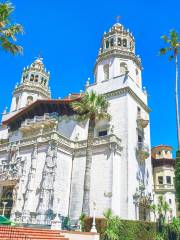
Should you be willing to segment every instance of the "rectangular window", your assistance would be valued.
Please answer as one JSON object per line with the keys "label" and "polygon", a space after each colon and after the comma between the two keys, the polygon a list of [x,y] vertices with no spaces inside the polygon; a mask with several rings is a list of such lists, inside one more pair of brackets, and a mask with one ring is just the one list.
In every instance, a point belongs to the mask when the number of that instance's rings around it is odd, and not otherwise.
{"label": "rectangular window", "polygon": [[159,184],[163,184],[163,176],[158,176],[158,182]]}
{"label": "rectangular window", "polygon": [[143,142],[143,140],[142,136],[138,134],[138,142],[141,143]]}
{"label": "rectangular window", "polygon": [[102,130],[104,131],[99,131],[98,135],[100,136],[98,137],[107,136],[107,130]]}
{"label": "rectangular window", "polygon": [[166,182],[167,184],[171,184],[171,176],[166,176]]}

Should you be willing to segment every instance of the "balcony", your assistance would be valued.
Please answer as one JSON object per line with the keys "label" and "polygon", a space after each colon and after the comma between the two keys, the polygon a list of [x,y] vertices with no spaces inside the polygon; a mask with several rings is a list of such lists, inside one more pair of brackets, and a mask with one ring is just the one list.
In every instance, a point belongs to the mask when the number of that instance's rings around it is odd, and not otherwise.
{"label": "balcony", "polygon": [[137,156],[140,161],[144,161],[145,160],[150,156],[149,149],[148,145],[142,142],[138,142],[137,145]]}
{"label": "balcony", "polygon": [[138,127],[144,128],[147,127],[147,126],[149,123],[148,115],[145,113],[140,112],[140,113],[137,114],[137,123]]}
{"label": "balcony", "polygon": [[23,122],[22,122],[20,130],[24,133],[26,133],[30,131],[35,133],[37,131],[43,127],[44,128],[52,128],[54,126],[57,119],[58,115],[57,113],[46,113],[42,116],[33,116],[35,117],[31,119],[27,119]]}
{"label": "balcony", "polygon": [[155,191],[163,192],[166,191],[164,192],[168,191],[175,192],[175,186],[172,184],[156,184],[158,185],[154,185],[154,187]]}

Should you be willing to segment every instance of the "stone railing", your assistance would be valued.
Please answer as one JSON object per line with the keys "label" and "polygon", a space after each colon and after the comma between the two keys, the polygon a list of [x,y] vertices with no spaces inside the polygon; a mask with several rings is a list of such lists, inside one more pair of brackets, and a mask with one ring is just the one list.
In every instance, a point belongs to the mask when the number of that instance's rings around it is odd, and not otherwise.
{"label": "stone railing", "polygon": [[[112,143],[118,144],[116,145],[120,146],[121,144],[121,140],[114,135],[112,134],[110,135],[104,136],[102,137],[94,138],[93,145],[96,146],[100,145],[104,145]],[[78,148],[83,148],[87,146],[87,141],[85,140],[81,141],[79,141],[75,143],[75,147]]]}
{"label": "stone railing", "polygon": [[137,65],[141,67],[141,59],[133,53],[134,52],[128,49],[124,50],[126,49],[122,49],[122,47],[116,46],[115,46],[111,48],[107,51],[103,51],[98,54],[98,57],[96,61],[96,65],[101,59],[102,58],[103,58],[110,54],[116,54],[127,57],[127,58],[132,59],[137,63]]}
{"label": "stone railing", "polygon": [[[52,140],[55,140],[59,145],[67,147],[73,150],[74,149],[79,149],[86,148],[87,144],[87,142],[86,140],[74,141],[69,139],[64,136],[63,136],[56,131],[52,131],[52,130],[46,133],[40,134],[37,134],[39,135],[23,138],[22,140],[11,142],[8,144],[4,144],[0,145],[0,151],[6,151],[8,152],[12,146],[18,146],[21,148],[25,146],[33,145],[33,144],[37,142],[40,143],[44,143],[48,142]],[[102,137],[94,138],[93,145],[96,146],[112,144],[116,144],[120,149],[121,147],[121,140],[113,134],[110,135]]]}
{"label": "stone railing", "polygon": [[16,93],[25,89],[31,90],[38,89],[38,91],[39,91],[44,95],[50,97],[51,93],[50,94],[50,89],[49,89],[46,87],[45,87],[38,83],[35,83],[27,81],[27,82],[22,83],[15,88],[14,93]]}
{"label": "stone railing", "polygon": [[46,113],[42,116],[34,116],[34,118],[30,119],[26,119],[23,123],[22,121],[21,127],[24,127],[29,125],[34,124],[38,122],[42,122],[44,121],[53,119],[53,120],[57,118],[58,114],[56,113]]}
{"label": "stone railing", "polygon": [[170,190],[175,191],[175,188],[173,184],[159,184],[154,186],[155,188],[155,190],[163,190],[161,191],[165,190],[164,191]]}

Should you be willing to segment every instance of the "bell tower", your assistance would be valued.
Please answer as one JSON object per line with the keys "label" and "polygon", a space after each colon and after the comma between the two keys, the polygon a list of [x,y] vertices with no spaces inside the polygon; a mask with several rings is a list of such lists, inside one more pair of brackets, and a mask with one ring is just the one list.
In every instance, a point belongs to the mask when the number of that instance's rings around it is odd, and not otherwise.
{"label": "bell tower", "polygon": [[31,65],[23,69],[21,81],[20,85],[16,85],[14,90],[13,95],[10,111],[11,112],[15,112],[29,105],[38,99],[46,99],[51,97],[51,95],[49,87],[49,82],[50,74],[46,69],[42,61],[43,59],[39,57],[31,64]]}
{"label": "bell tower", "polygon": [[[94,69],[95,82],[91,84],[87,81],[86,88],[88,92],[92,90],[99,94],[105,95],[109,103],[108,111],[111,115],[111,119],[109,123],[105,125],[99,123],[97,132],[104,131],[108,135],[112,133],[121,140],[122,147],[121,156],[119,156],[110,163],[115,167],[113,169],[112,180],[109,180],[113,187],[110,208],[123,219],[141,219],[141,210],[142,196],[145,198],[148,205],[152,199],[152,187],[153,183],[150,145],[150,133],[149,114],[150,110],[148,106],[148,96],[146,90],[142,86],[142,77],[141,79],[142,66],[140,57],[135,53],[135,39],[132,33],[117,21],[109,30],[103,34],[101,45],[96,61]],[[150,214],[147,211],[145,215],[147,221],[149,218]]]}
{"label": "bell tower", "polygon": [[108,32],[104,32],[101,45],[96,62],[94,70],[95,80],[96,84],[104,81],[113,79],[124,75],[128,75],[136,83],[139,88],[142,86],[141,81],[141,72],[142,68],[141,63],[141,59],[135,55],[135,40],[132,34],[129,30],[124,28],[124,26],[119,23],[116,23],[110,28]]}

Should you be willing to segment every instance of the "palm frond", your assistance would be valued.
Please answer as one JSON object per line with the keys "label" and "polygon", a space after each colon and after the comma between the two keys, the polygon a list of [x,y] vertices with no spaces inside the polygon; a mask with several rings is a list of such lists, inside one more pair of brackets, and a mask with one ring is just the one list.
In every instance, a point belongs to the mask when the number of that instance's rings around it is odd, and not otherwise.
{"label": "palm frond", "polygon": [[169,58],[169,60],[175,59],[173,58],[179,54],[179,51],[180,45],[178,32],[176,30],[172,30],[169,32],[169,36],[164,35],[161,37],[167,45],[167,47],[161,48],[159,52],[159,55],[165,55],[167,52],[171,52],[171,54]]}
{"label": "palm frond", "polygon": [[84,120],[90,119],[94,116],[96,121],[103,119],[107,119],[108,121],[110,120],[110,116],[107,112],[107,111],[109,104],[105,97],[102,95],[98,95],[93,91],[89,92],[86,92],[82,98],[81,101],[72,102],[71,105],[75,112],[77,112],[79,116],[78,119],[82,121]]}
{"label": "palm frond", "polygon": [[169,40],[168,36],[164,35],[160,37],[167,43],[170,42],[170,38]]}
{"label": "palm frond", "polygon": [[169,56],[169,61],[173,60],[174,59],[174,55],[170,55],[172,56]]}
{"label": "palm frond", "polygon": [[165,55],[167,52],[167,48],[161,48],[159,52],[160,55]]}
{"label": "palm frond", "polygon": [[9,2],[3,2],[5,3],[0,3],[0,27],[1,27],[8,23],[9,21],[10,14],[14,11],[14,9],[13,5]]}
{"label": "palm frond", "polygon": [[22,47],[14,43],[17,39],[16,38],[16,34],[23,33],[23,29],[22,25],[18,24],[12,24],[11,21],[10,16],[14,9],[13,5],[9,2],[3,2],[5,3],[0,3],[0,45],[4,51],[12,53],[14,55],[18,53],[22,53],[23,49]]}
{"label": "palm frond", "polygon": [[22,33],[20,34],[24,33],[24,30],[21,24],[14,24],[10,26],[9,29],[8,29],[12,36],[13,35],[17,34]]}
{"label": "palm frond", "polygon": [[0,37],[0,43],[4,51],[6,51],[12,53],[14,55],[18,53],[21,53],[22,55],[23,49],[22,47],[11,42],[7,39],[6,38]]}
{"label": "palm frond", "polygon": [[177,47],[176,46],[178,42],[179,36],[178,37],[178,32],[174,31],[176,30],[171,30],[170,33],[171,44],[173,47]]}

